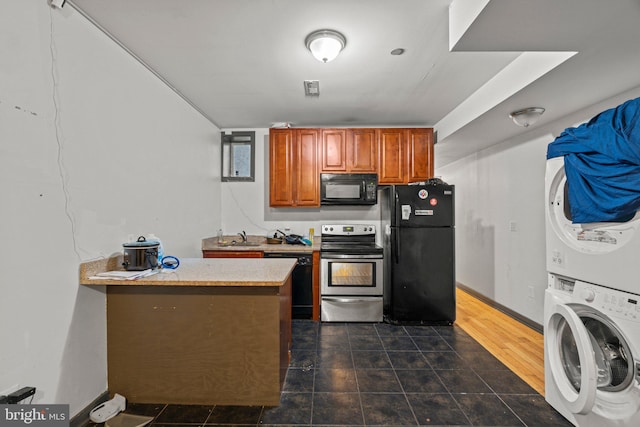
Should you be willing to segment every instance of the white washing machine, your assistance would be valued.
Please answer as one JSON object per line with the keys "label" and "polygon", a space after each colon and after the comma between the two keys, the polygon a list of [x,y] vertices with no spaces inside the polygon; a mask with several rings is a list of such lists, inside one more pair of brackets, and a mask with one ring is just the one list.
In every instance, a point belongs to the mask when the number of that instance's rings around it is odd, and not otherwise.
{"label": "white washing machine", "polygon": [[614,223],[610,222],[577,224],[572,224],[566,193],[567,182],[564,169],[564,157],[547,159],[545,182],[546,208],[546,258],[547,271],[568,277],[578,279],[615,289],[640,294],[640,218],[640,210],[630,221],[623,223]]}
{"label": "white washing machine", "polygon": [[582,427],[640,426],[640,341],[640,295],[627,293],[549,273],[548,287],[545,293],[544,324],[545,398],[554,408],[575,425]]}

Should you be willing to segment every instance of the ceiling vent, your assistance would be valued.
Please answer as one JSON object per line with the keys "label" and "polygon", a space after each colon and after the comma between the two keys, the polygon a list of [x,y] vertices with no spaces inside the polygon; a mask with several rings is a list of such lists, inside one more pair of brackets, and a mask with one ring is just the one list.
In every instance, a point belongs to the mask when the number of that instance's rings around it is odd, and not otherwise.
{"label": "ceiling vent", "polygon": [[308,96],[319,96],[319,81],[317,80],[305,80],[304,83],[305,95]]}

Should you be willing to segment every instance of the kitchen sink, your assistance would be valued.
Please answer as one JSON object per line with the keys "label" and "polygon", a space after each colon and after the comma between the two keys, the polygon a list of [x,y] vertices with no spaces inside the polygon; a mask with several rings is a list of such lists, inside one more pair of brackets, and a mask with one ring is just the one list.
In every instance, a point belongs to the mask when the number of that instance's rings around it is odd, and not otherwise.
{"label": "kitchen sink", "polygon": [[225,247],[256,247],[261,245],[260,243],[248,242],[239,242],[231,241],[233,242],[222,243],[218,243],[218,246]]}

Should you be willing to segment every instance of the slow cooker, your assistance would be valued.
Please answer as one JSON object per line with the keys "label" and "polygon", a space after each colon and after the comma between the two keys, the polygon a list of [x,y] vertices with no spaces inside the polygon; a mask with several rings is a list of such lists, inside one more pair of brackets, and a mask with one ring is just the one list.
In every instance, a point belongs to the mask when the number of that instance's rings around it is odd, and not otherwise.
{"label": "slow cooker", "polygon": [[140,236],[137,241],[123,244],[124,255],[122,264],[125,269],[129,271],[140,271],[150,269],[158,268],[158,254],[159,242],[154,240],[149,241],[148,242],[144,236]]}

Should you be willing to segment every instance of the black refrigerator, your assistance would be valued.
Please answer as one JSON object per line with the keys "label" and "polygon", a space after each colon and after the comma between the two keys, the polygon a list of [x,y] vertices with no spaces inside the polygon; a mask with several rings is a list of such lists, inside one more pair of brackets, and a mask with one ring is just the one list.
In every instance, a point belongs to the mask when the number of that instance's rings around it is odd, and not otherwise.
{"label": "black refrigerator", "polygon": [[385,186],[379,188],[379,199],[383,234],[384,262],[384,318],[386,322],[398,324],[453,324],[456,315],[455,296],[455,243],[454,204],[455,188],[438,179],[433,179],[417,185],[407,185]]}

